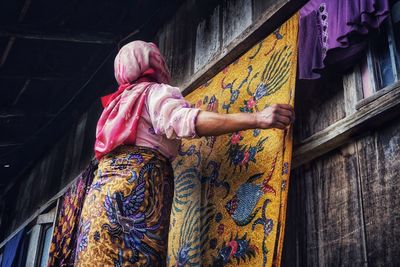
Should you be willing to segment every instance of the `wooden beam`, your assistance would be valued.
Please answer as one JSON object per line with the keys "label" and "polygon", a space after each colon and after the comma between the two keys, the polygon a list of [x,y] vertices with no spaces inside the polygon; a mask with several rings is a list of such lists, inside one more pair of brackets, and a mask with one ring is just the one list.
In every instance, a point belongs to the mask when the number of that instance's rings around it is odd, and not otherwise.
{"label": "wooden beam", "polygon": [[92,35],[94,34],[76,33],[47,33],[35,31],[19,30],[12,30],[0,29],[0,37],[11,37],[25,39],[29,39],[49,41],[58,41],[79,43],[102,44],[109,45],[116,44],[116,39],[114,35],[107,33],[98,34]]}
{"label": "wooden beam", "polygon": [[29,79],[31,80],[50,81],[68,81],[72,80],[77,77],[63,76],[50,76],[52,75],[45,76],[47,75],[42,76],[28,75],[30,74],[25,75],[13,74],[2,74],[4,75],[0,75],[0,80],[4,79],[7,80],[25,80]]}
{"label": "wooden beam", "polygon": [[0,142],[0,148],[5,148],[19,146],[24,144],[22,143],[14,143],[4,142]]}
{"label": "wooden beam", "polygon": [[12,104],[14,106],[16,105],[21,97],[27,89],[29,86],[31,82],[31,79],[28,78],[25,82],[23,86],[14,100]]}
{"label": "wooden beam", "polygon": [[[0,63],[0,67],[4,65],[13,46],[16,39],[15,37],[11,37],[8,42],[6,47],[1,58]],[[18,22],[22,22],[22,21],[26,14],[31,4],[31,0],[25,0],[24,4],[21,10],[19,17]]]}
{"label": "wooden beam", "polygon": [[287,20],[305,4],[308,0],[276,0],[274,3],[258,20],[254,22],[226,47],[213,59],[192,76],[193,78],[181,85],[183,95],[187,95],[195,89],[206,82],[213,77],[229,64],[231,63],[272,32]]}
{"label": "wooden beam", "polygon": [[333,124],[321,131],[311,136],[303,141],[298,145],[294,147],[293,159],[292,164],[292,168],[295,168],[312,160],[352,140],[353,137],[362,134],[362,132],[378,126],[396,117],[400,112],[400,81],[386,89],[385,93],[360,107],[356,112]]}
{"label": "wooden beam", "polygon": [[2,67],[5,63],[11,50],[14,43],[16,39],[15,37],[11,37],[8,42],[5,48],[1,58],[0,61],[0,67]]}
{"label": "wooden beam", "polygon": [[11,119],[25,118],[29,119],[34,118],[48,118],[50,119],[55,117],[56,115],[57,114],[43,113],[34,113],[18,112],[14,112],[12,111],[8,113],[2,112],[0,112],[0,120]]}

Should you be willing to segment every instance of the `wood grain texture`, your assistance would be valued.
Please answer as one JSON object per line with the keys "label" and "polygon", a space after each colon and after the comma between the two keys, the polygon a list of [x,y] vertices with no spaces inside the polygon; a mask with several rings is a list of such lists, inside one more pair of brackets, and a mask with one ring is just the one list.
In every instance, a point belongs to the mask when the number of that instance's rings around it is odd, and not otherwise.
{"label": "wood grain texture", "polygon": [[297,143],[324,129],[330,125],[342,119],[346,116],[345,107],[344,91],[343,88],[342,77],[338,76],[321,81],[298,81],[297,86],[296,101],[296,123],[294,133]]}
{"label": "wood grain texture", "polygon": [[194,61],[194,73],[198,71],[214,58],[218,53],[221,47],[220,38],[220,6],[217,6],[213,11],[210,17],[202,21],[197,25],[196,34],[195,56]]}
{"label": "wood grain texture", "polygon": [[[339,150],[333,151],[294,171],[291,180],[289,195],[288,225],[286,234],[284,266],[362,266],[366,264],[364,234],[360,201],[360,193],[358,183],[357,155],[354,146],[350,144]],[[295,225],[294,229],[290,229],[290,225]]]}
{"label": "wood grain texture", "polygon": [[252,24],[252,0],[229,0],[224,2],[222,13],[222,46],[225,47],[227,46],[248,27]]}
{"label": "wood grain texture", "polygon": [[359,158],[363,205],[367,245],[368,262],[370,266],[400,266],[400,251],[399,247],[400,233],[399,222],[400,224],[400,123],[400,119],[397,119],[389,125],[376,131],[372,132],[358,141],[357,144]]}
{"label": "wood grain texture", "polygon": [[94,105],[89,109],[89,113],[85,113],[71,128],[69,132],[61,139],[55,145],[32,169],[26,177],[18,182],[15,186],[2,193],[1,200],[9,204],[2,208],[2,214],[0,237],[1,241],[24,222],[44,204],[73,180],[90,161],[93,156],[93,148],[95,137],[95,127],[97,123],[98,112],[100,109],[98,105]]}
{"label": "wood grain texture", "polygon": [[189,80],[184,83],[180,84],[184,95],[186,95],[207,81],[218,73],[227,65],[231,63],[248,50],[263,38],[269,34],[294,14],[298,10],[300,6],[306,2],[305,0],[277,0],[268,9],[264,11],[262,15],[248,27],[244,30],[232,41],[227,46],[223,47],[221,52],[214,56],[210,61],[195,72]]}
{"label": "wood grain texture", "polygon": [[351,141],[353,137],[368,129],[378,127],[382,124],[396,117],[400,112],[400,83],[397,83],[395,87],[391,91],[371,102],[361,107],[354,113],[316,133],[303,141],[295,147],[293,158],[293,166],[295,167],[310,161],[342,145],[347,142]]}
{"label": "wood grain texture", "polygon": [[350,70],[350,72],[345,73],[343,76],[344,101],[345,105],[345,109],[346,115],[350,115],[356,112],[356,106],[359,100],[362,99],[363,95],[362,88],[362,81],[360,68],[357,64],[355,67]]}

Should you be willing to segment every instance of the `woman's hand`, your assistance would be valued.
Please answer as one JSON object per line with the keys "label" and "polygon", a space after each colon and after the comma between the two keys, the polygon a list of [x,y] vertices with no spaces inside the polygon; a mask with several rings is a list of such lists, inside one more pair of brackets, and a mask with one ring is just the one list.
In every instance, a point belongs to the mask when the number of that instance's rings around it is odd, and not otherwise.
{"label": "woman's hand", "polygon": [[272,128],[285,129],[289,124],[293,123],[295,118],[293,106],[286,104],[275,104],[266,108],[262,112],[255,113],[256,121],[257,128],[265,129]]}

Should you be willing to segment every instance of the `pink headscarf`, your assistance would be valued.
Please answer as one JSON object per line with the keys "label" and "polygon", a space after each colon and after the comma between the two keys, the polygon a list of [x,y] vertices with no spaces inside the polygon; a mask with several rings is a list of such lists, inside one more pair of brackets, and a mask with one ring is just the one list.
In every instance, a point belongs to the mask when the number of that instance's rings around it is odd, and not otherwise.
{"label": "pink headscarf", "polygon": [[137,125],[143,109],[147,95],[148,89],[152,82],[163,83],[170,84],[170,74],[163,58],[159,50],[155,44],[141,41],[134,41],[121,48],[114,61],[114,67],[115,77],[119,85],[118,90],[114,93],[101,98],[104,109],[98,122],[96,131],[95,154],[97,159],[108,153],[121,144],[134,144],[136,139]]}

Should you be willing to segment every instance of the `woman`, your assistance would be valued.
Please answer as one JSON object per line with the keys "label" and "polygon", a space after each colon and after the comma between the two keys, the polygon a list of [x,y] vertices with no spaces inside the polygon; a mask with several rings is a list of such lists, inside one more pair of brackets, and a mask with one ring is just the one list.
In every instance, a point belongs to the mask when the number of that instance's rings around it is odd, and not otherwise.
{"label": "woman", "polygon": [[119,52],[114,62],[115,76],[120,88],[116,92],[102,99],[104,110],[98,122],[95,147],[96,156],[99,160],[98,171],[86,197],[81,217],[78,242],[75,261],[77,266],[165,266],[169,220],[173,194],[173,174],[170,162],[177,154],[181,138],[194,138],[202,136],[215,136],[238,131],[256,128],[266,129],[271,128],[285,129],[294,119],[293,107],[284,104],[271,106],[258,113],[219,114],[191,108],[183,98],[178,88],[169,86],[170,76],[164,60],[155,44],[139,41],[135,41],[125,45]]}

